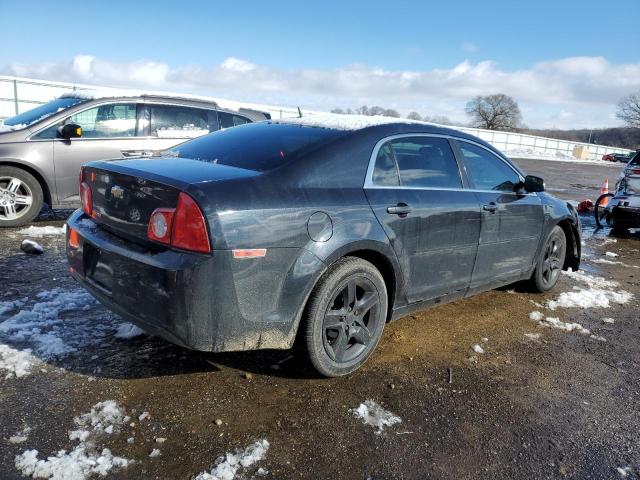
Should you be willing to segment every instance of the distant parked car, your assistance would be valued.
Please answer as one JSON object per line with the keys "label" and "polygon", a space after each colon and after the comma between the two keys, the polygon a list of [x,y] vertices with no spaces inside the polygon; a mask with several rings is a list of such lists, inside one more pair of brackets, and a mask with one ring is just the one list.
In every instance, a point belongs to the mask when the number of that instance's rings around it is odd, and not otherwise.
{"label": "distant parked car", "polygon": [[268,114],[252,110],[231,111],[222,109],[214,102],[187,98],[153,95],[130,96],[107,96],[77,91],[66,94],[50,102],[5,120],[0,127],[0,227],[20,226],[36,218],[44,202],[53,208],[77,207],[80,202],[77,183],[80,165],[91,160],[148,155],[210,132],[268,118]]}
{"label": "distant parked car", "polygon": [[607,153],[602,156],[602,160],[605,161],[615,161],[614,158],[615,153]]}
{"label": "distant parked car", "polygon": [[357,369],[373,352],[388,321],[434,305],[438,305],[525,279],[540,293],[555,287],[562,269],[579,268],[581,245],[578,214],[571,204],[545,193],[543,179],[524,174],[499,151],[475,136],[428,124],[403,122],[383,123],[373,117],[346,116],[258,122],[211,134],[176,146],[166,157],[92,162],[84,165],[81,176],[82,207],[68,219],[67,252],[71,275],[101,302],[145,330],[180,345],[197,350],[216,351],[290,348],[298,338],[315,368],[325,376],[345,375]]}
{"label": "distant parked car", "polygon": [[626,163],[630,161],[634,156],[636,152],[632,152],[630,153],[617,153],[613,155],[613,161],[616,162]]}

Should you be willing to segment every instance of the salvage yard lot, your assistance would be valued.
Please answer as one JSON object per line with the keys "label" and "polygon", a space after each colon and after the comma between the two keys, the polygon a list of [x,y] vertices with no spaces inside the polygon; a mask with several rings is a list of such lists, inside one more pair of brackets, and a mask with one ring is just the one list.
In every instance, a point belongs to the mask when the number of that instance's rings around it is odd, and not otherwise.
{"label": "salvage yard lot", "polygon": [[[515,285],[410,316],[388,325],[377,351],[364,367],[347,378],[319,379],[289,350],[216,354],[191,352],[132,330],[81,290],[67,274],[61,220],[36,221],[28,232],[10,228],[0,233],[0,412],[0,478],[9,479],[75,469],[77,479],[104,472],[113,478],[350,478],[640,478],[640,318],[640,231],[625,238],[612,238],[607,231],[594,232],[591,217],[583,217],[583,274],[563,275],[558,288],[546,295],[532,294]],[[613,184],[620,168],[562,162],[525,160],[518,162],[527,172],[545,177],[551,194],[576,201],[595,197],[605,174]],[[44,246],[44,256],[26,256],[18,249],[23,238],[32,238]]]}

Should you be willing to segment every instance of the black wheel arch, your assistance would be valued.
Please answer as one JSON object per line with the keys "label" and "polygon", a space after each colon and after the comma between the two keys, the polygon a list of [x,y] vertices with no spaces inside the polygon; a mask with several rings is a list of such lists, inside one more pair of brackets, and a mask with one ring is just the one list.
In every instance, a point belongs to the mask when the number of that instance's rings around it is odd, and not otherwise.
{"label": "black wheel arch", "polygon": [[563,270],[566,270],[570,268],[575,271],[579,269],[581,256],[581,238],[579,230],[579,225],[571,218],[566,218],[559,221],[554,225],[551,228],[556,225],[561,227],[567,240],[567,250]]}

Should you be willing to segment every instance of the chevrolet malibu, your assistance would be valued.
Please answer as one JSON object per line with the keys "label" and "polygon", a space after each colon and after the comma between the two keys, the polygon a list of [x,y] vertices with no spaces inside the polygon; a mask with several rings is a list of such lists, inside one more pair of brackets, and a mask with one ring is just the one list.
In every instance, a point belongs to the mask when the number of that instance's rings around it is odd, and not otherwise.
{"label": "chevrolet malibu", "polygon": [[524,174],[496,149],[474,136],[429,124],[354,117],[316,117],[254,123],[214,133],[183,143],[162,157],[90,162],[82,168],[80,188],[82,207],[68,219],[67,252],[71,275],[103,304],[150,333],[187,348],[214,352],[259,349],[285,349],[300,341],[312,365],[324,376],[343,376],[359,368],[374,351],[386,323],[416,311],[526,279],[536,291],[545,292],[555,285],[562,269],[579,267],[581,246],[578,215],[572,206],[545,193],[542,179]]}

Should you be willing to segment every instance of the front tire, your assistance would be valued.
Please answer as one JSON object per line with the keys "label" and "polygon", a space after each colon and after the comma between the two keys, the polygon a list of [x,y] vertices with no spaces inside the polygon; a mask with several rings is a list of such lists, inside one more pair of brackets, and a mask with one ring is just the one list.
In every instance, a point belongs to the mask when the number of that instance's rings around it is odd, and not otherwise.
{"label": "front tire", "polygon": [[311,295],[305,313],[305,343],[308,356],[314,368],[323,376],[332,377],[350,374],[359,368],[368,358],[375,349],[382,335],[386,320],[388,303],[386,287],[382,275],[371,263],[357,257],[346,257],[339,260],[324,274]]}
{"label": "front tire", "polygon": [[531,279],[532,288],[541,293],[549,291],[556,285],[566,258],[567,242],[565,233],[560,226],[555,226],[549,234],[541,252],[533,275]]}
{"label": "front tire", "polygon": [[8,166],[0,166],[0,227],[15,227],[24,225],[35,219],[40,212],[43,202],[43,193],[42,188],[37,180],[28,172],[19,168]]}

